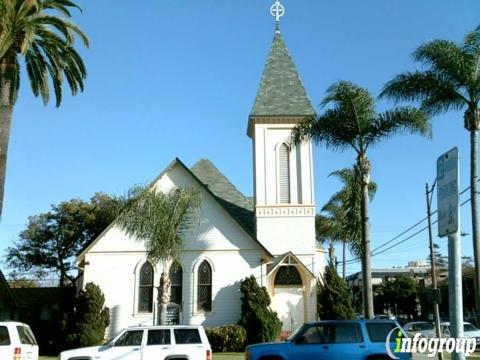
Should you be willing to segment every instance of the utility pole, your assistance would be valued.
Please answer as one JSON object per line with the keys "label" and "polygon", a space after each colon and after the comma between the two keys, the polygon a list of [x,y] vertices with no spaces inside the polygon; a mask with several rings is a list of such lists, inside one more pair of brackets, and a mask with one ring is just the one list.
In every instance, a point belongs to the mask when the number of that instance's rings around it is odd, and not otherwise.
{"label": "utility pole", "polygon": [[[431,204],[436,183],[436,179],[430,190],[427,182],[426,185],[426,191],[427,213],[428,223],[429,245],[430,251],[431,267],[432,287],[434,294],[434,315],[436,334],[437,338],[441,338],[440,325],[439,302],[439,293],[437,287],[435,256],[433,244],[432,228],[431,219]],[[438,352],[438,359],[443,360],[443,352]]]}

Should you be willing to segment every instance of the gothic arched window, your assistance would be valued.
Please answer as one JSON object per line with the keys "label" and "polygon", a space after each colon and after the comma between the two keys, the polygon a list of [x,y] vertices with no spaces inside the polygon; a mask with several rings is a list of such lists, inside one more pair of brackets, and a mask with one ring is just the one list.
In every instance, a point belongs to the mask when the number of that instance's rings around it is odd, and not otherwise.
{"label": "gothic arched window", "polygon": [[290,198],[290,151],[287,145],[284,143],[279,146],[278,160],[279,192],[279,197],[280,203],[290,203],[291,199]]}
{"label": "gothic arched window", "polygon": [[171,291],[170,302],[174,303],[178,305],[182,305],[182,295],[183,275],[183,271],[181,266],[178,262],[174,262],[171,266],[169,271],[169,275],[171,283]]}
{"label": "gothic arched window", "polygon": [[139,278],[138,305],[138,312],[152,312],[153,304],[153,278],[154,272],[153,267],[147,260],[142,266],[140,270]]}
{"label": "gothic arched window", "polygon": [[197,309],[200,311],[211,311],[212,307],[212,269],[209,263],[205,259],[200,265],[198,269],[198,273],[197,294]]}
{"label": "gothic arched window", "polygon": [[301,277],[296,267],[294,266],[281,266],[277,272],[276,277],[275,275],[274,285],[296,285],[294,286],[302,285],[302,282]]}

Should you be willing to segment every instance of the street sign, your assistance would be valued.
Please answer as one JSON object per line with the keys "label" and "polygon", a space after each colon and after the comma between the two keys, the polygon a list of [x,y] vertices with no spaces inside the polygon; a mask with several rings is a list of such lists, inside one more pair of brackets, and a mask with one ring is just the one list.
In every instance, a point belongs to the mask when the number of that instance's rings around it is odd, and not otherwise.
{"label": "street sign", "polygon": [[458,148],[455,147],[438,158],[437,163],[437,193],[438,215],[438,236],[442,237],[457,232],[459,227],[459,203],[458,180]]}

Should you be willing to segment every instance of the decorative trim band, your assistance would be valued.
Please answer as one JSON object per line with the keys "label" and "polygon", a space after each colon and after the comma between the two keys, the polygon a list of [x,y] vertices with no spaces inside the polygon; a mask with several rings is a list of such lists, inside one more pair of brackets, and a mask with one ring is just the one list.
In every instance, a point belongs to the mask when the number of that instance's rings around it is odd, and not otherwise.
{"label": "decorative trim band", "polygon": [[271,206],[257,206],[255,210],[256,215],[257,219],[259,217],[306,217],[315,216],[315,207],[311,205],[299,205],[287,206],[289,205],[282,206],[275,205]]}

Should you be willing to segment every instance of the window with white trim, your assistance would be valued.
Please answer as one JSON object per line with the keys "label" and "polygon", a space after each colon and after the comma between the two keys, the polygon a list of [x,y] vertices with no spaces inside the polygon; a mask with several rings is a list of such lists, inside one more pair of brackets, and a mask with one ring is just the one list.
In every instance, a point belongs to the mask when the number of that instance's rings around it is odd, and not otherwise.
{"label": "window with white trim", "polygon": [[212,269],[209,263],[205,259],[200,265],[198,269],[197,278],[197,311],[205,311],[207,312],[212,310]]}
{"label": "window with white trim", "polygon": [[153,289],[154,273],[153,266],[147,260],[142,266],[140,270],[139,277],[138,300],[138,312],[152,312],[153,306]]}
{"label": "window with white trim", "polygon": [[169,275],[171,283],[171,291],[170,302],[174,303],[178,305],[182,305],[182,293],[183,277],[183,273],[182,266],[178,262],[174,262],[171,266],[169,271]]}

